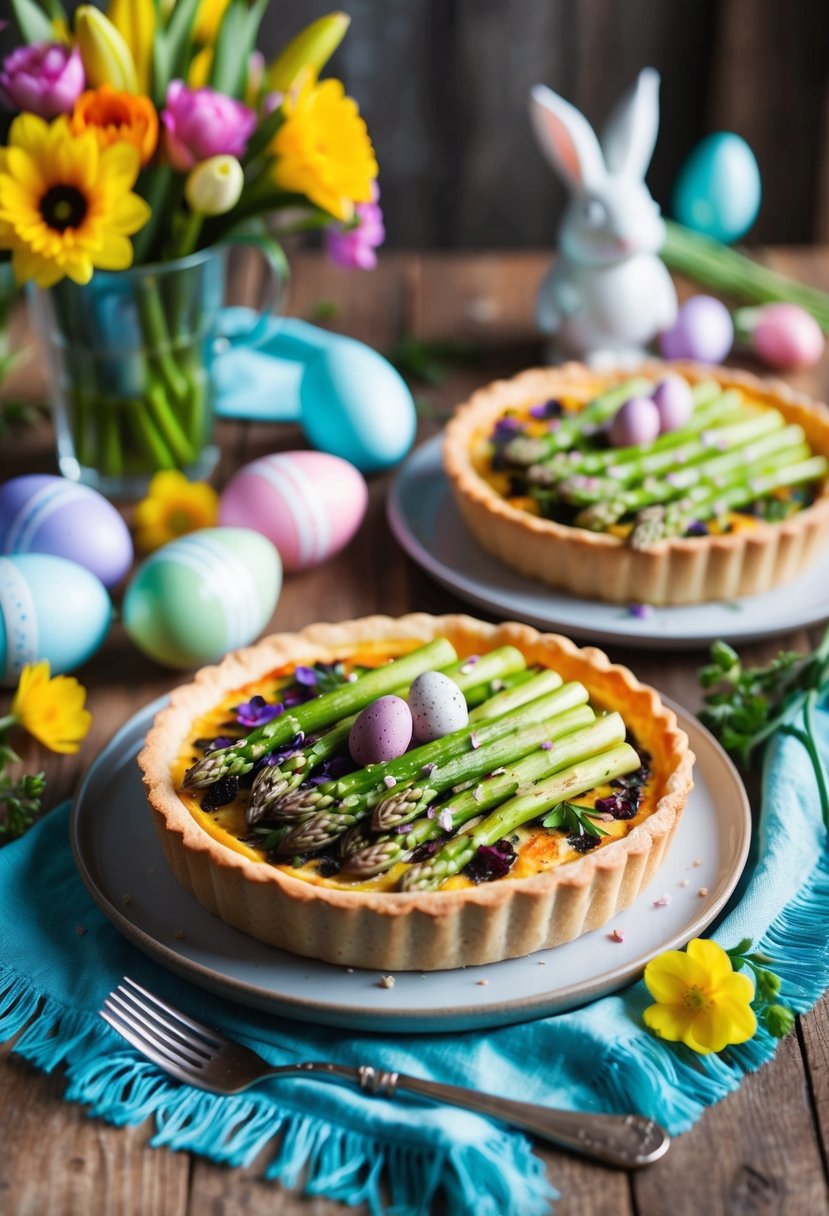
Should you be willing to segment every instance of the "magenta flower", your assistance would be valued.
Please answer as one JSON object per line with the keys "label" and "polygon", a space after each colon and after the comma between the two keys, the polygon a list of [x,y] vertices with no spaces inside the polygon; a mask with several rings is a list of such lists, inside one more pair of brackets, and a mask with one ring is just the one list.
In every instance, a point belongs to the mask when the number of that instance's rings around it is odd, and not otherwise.
{"label": "magenta flower", "polygon": [[186,87],[181,80],[173,80],[168,87],[165,108],[162,112],[161,118],[165,133],[165,147],[168,159],[175,170],[186,173],[196,164],[211,157],[224,154],[242,158],[257,121],[255,112],[247,106],[208,87],[193,90]]}
{"label": "magenta flower", "polygon": [[59,44],[39,43],[20,47],[6,57],[0,68],[0,96],[8,109],[30,112],[46,120],[71,111],[85,84],[84,72],[77,46],[71,50]]}
{"label": "magenta flower", "polygon": [[379,189],[375,181],[372,190],[372,201],[356,205],[355,212],[359,219],[357,226],[347,230],[334,226],[327,228],[325,235],[326,252],[331,261],[349,269],[375,269],[377,262],[376,248],[383,243],[385,236],[382,211],[378,203]]}

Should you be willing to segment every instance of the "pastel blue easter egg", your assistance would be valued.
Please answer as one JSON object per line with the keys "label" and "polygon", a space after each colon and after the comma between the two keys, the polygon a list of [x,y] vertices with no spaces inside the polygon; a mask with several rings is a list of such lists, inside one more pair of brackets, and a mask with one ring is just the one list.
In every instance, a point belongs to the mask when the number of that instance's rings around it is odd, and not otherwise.
{"label": "pastel blue easter egg", "polygon": [[0,558],[0,682],[6,687],[15,686],[24,664],[48,660],[52,674],[66,673],[83,664],[101,645],[109,628],[112,611],[110,599],[101,581],[86,568],[64,558],[47,554],[20,554]]}
{"label": "pastel blue easter egg", "polygon": [[749,145],[739,136],[729,131],[709,135],[694,148],[679,171],[673,196],[673,214],[678,221],[687,227],[725,243],[730,243],[741,238],[753,224],[759,210],[762,193],[760,173],[756,159]]}
{"label": "pastel blue easter egg", "polygon": [[5,554],[44,553],[62,557],[86,567],[109,588],[127,573],[133,561],[133,547],[129,531],[120,513],[105,497],[93,489],[57,476],[35,474],[12,478],[0,485],[0,552]]}
{"label": "pastel blue easter egg", "polygon": [[223,527],[201,530],[176,539],[149,556],[136,570],[126,589],[121,616],[127,633],[141,651],[158,662],[176,669],[214,662],[230,650],[246,645],[258,637],[273,615],[281,587],[282,569],[280,558],[272,543],[258,532],[245,528]]}

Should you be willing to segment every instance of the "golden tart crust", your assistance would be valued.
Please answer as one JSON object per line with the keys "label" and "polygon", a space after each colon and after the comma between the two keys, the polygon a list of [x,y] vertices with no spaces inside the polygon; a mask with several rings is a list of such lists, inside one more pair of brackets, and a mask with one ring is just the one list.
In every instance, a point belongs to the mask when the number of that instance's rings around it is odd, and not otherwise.
{"label": "golden tart crust", "polygon": [[[375,616],[337,624],[317,624],[296,633],[279,634],[228,655],[220,665],[200,670],[192,683],[178,688],[155,720],[138,759],[154,820],[168,861],[179,882],[210,912],[259,940],[291,952],[339,964],[385,970],[434,970],[493,962],[561,944],[602,925],[631,903],[659,867],[692,787],[693,755],[672,711],[626,669],[612,663],[596,648],[578,648],[563,636],[543,634],[518,623],[491,625],[463,615],[412,614],[399,618]],[[214,839],[194,818],[177,794],[172,774],[194,721],[233,691],[288,664],[341,660],[370,644],[382,643],[390,655],[442,636],[449,638],[461,658],[507,644],[520,647],[530,664],[554,667],[565,680],[581,680],[597,703],[618,710],[651,756],[656,803],[652,813],[623,837],[543,874],[460,889],[410,893],[351,891],[312,884],[264,862],[254,861]]]}
{"label": "golden tart crust", "polygon": [[617,536],[569,526],[534,516],[504,500],[476,469],[472,455],[504,410],[555,397],[572,396],[588,400],[610,386],[639,373],[657,381],[671,368],[692,383],[713,378],[724,388],[740,388],[761,404],[778,409],[787,421],[800,424],[814,453],[829,457],[829,410],[779,380],[761,379],[744,371],[692,364],[652,362],[633,369],[597,372],[579,363],[529,370],[511,379],[488,384],[460,406],[445,431],[444,466],[460,514],[477,542],[498,560],[528,576],[583,597],[619,603],[646,603],[658,606],[702,603],[763,593],[796,577],[817,558],[829,540],[829,481],[812,505],[780,523],[759,522],[750,529],[700,537],[668,539],[635,551]]}

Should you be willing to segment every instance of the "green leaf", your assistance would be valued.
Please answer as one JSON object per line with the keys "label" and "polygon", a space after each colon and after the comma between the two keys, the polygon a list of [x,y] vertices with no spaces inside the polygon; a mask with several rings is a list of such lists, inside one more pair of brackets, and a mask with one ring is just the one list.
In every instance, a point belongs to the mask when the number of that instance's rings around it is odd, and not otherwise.
{"label": "green leaf", "polygon": [[10,0],[14,18],[23,42],[28,44],[44,42],[52,42],[56,40],[55,32],[49,18],[34,0]]}
{"label": "green leaf", "polygon": [[157,107],[163,107],[165,101],[167,88],[171,80],[184,77],[191,57],[192,49],[192,30],[198,8],[201,0],[177,0],[166,28],[158,25],[153,42],[153,60],[152,83],[153,99]]}
{"label": "green leaf", "polygon": [[542,821],[542,826],[550,828],[557,828],[572,834],[600,837],[609,836],[608,832],[600,827],[592,820],[590,809],[568,802],[562,802],[546,815]]}

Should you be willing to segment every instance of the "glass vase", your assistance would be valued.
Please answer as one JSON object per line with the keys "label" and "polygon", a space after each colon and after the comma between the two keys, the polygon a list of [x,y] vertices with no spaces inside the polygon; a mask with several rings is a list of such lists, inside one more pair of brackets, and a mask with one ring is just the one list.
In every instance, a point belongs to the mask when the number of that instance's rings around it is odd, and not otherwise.
{"label": "glass vase", "polygon": [[[224,344],[218,329],[224,300],[230,248],[223,246],[201,251],[187,258],[116,272],[98,272],[83,286],[66,279],[48,290],[30,292],[35,324],[47,361],[60,472],[67,478],[89,484],[111,498],[135,499],[143,496],[154,473],[177,468],[193,481],[208,478],[217,463],[211,370],[214,358]],[[267,294],[267,312],[277,307],[284,285],[282,264],[270,259],[271,279]]]}

